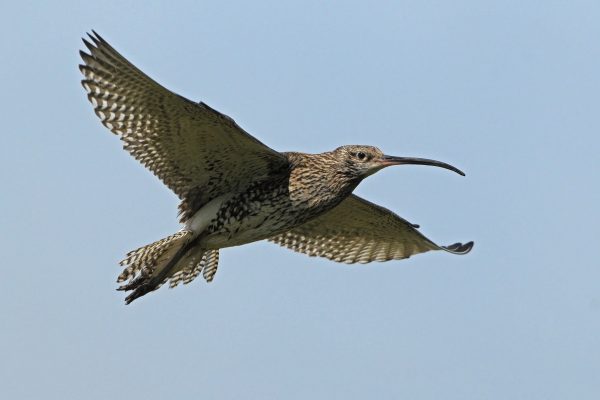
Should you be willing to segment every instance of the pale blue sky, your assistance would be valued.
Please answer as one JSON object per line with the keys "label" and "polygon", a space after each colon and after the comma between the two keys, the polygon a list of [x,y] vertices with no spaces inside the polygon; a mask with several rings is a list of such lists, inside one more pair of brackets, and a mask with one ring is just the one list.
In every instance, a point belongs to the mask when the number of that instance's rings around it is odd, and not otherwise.
{"label": "pale blue sky", "polygon": [[[202,398],[207,399],[600,399],[600,208],[600,4],[596,1],[512,1],[260,2],[102,2],[3,3],[0,8],[2,144],[0,148],[2,277],[0,285],[0,399]],[[373,144],[390,154],[426,157],[449,162],[467,172],[464,178],[438,168],[394,167],[367,179],[356,192],[421,225],[423,233],[442,244],[475,239],[476,246],[469,256],[429,253],[403,261],[361,266],[346,266],[297,254],[264,242],[222,251],[220,269],[212,285],[199,279],[185,288],[163,289],[125,307],[122,293],[114,291],[119,259],[128,251],[178,230],[175,196],[122,150],[119,141],[97,121],[79,83],[80,37],[93,28],[138,66],[167,87],[191,99],[203,101],[234,118],[241,126],[275,149],[320,152],[348,143]]]}

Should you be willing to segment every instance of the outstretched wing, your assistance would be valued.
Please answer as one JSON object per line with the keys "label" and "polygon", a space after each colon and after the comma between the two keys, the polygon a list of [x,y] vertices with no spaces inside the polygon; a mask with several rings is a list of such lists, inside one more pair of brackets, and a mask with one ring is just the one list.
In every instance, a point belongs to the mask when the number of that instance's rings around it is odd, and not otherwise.
{"label": "outstretched wing", "polygon": [[467,254],[473,246],[473,242],[455,244],[448,246],[439,246],[417,231],[418,226],[411,224],[389,210],[351,194],[336,207],[319,217],[291,230],[273,237],[268,240],[298,252],[313,256],[324,257],[337,262],[352,263],[368,263],[374,261],[383,261],[408,258],[412,255],[432,250],[443,250],[455,254]]}
{"label": "outstretched wing", "polygon": [[84,76],[82,83],[98,116],[106,127],[121,138],[127,151],[149,169],[183,200],[180,206],[183,222],[203,205],[215,197],[255,180],[265,178],[278,173],[287,167],[287,161],[282,155],[266,146],[239,127],[232,119],[202,103],[195,103],[166,89],[154,81],[128,61],[94,31],[89,37],[92,41],[83,40],[90,53],[80,52],[84,64],[79,67]]}

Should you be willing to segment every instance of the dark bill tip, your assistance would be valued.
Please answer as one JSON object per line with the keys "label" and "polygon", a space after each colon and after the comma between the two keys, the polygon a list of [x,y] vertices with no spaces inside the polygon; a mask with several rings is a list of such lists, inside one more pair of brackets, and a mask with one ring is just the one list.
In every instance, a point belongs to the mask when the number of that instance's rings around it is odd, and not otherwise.
{"label": "dark bill tip", "polygon": [[390,156],[386,155],[382,158],[382,162],[385,166],[410,164],[415,165],[425,165],[434,166],[447,169],[455,172],[465,177],[465,173],[453,166],[449,164],[442,162],[434,160],[422,158],[408,157],[402,157]]}

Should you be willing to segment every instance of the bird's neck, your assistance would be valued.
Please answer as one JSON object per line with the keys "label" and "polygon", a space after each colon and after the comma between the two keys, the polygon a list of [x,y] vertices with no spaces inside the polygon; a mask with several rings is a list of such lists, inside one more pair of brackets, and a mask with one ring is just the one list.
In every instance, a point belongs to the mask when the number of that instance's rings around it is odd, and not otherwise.
{"label": "bird's neck", "polygon": [[301,201],[309,207],[324,211],[333,208],[349,195],[361,181],[348,172],[344,165],[339,165],[339,160],[329,153],[315,154],[287,153],[291,167],[289,185],[290,199]]}

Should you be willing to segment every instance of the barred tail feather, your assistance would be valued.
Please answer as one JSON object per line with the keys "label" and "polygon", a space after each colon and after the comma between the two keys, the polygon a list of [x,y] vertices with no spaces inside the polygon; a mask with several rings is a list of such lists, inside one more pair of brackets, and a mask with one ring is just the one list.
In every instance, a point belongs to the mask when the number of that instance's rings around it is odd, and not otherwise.
{"label": "barred tail feather", "polygon": [[219,259],[219,250],[213,250],[206,253],[205,256],[204,261],[203,276],[206,282],[210,282],[214,279],[215,273],[216,275]]}
{"label": "barred tail feather", "polygon": [[207,282],[211,282],[217,270],[219,255],[219,250],[205,250],[198,246],[194,240],[194,236],[191,231],[184,230],[150,244],[129,252],[120,264],[125,267],[123,271],[118,277],[117,282],[128,282],[120,286],[117,290],[132,291],[130,295],[126,297],[126,303],[128,304],[137,298],[157,289],[168,281],[171,288],[175,287],[181,283],[187,284],[193,280],[202,273]]}
{"label": "barred tail feather", "polygon": [[149,274],[151,269],[157,262],[159,257],[164,256],[168,249],[174,249],[176,244],[181,244],[181,241],[191,235],[191,231],[180,231],[172,235],[127,253],[126,258],[118,263],[122,266],[126,266],[122,273],[118,277],[117,282],[120,283],[128,280],[131,282],[139,273]]}
{"label": "barred tail feather", "polygon": [[121,286],[116,290],[133,291],[126,299],[127,304],[149,292],[158,289],[168,278],[180,260],[191,247],[193,235],[191,231],[183,230],[172,235],[160,240],[132,251],[128,253],[125,259],[120,262],[120,265],[125,266],[124,271],[118,276],[117,283],[129,281]]}
{"label": "barred tail feather", "polygon": [[194,280],[202,272],[203,276],[207,282],[211,282],[213,279],[217,269],[219,256],[219,250],[205,250],[188,256],[182,261],[183,267],[172,275],[169,280],[169,285],[171,289],[179,285],[180,283],[187,284]]}

